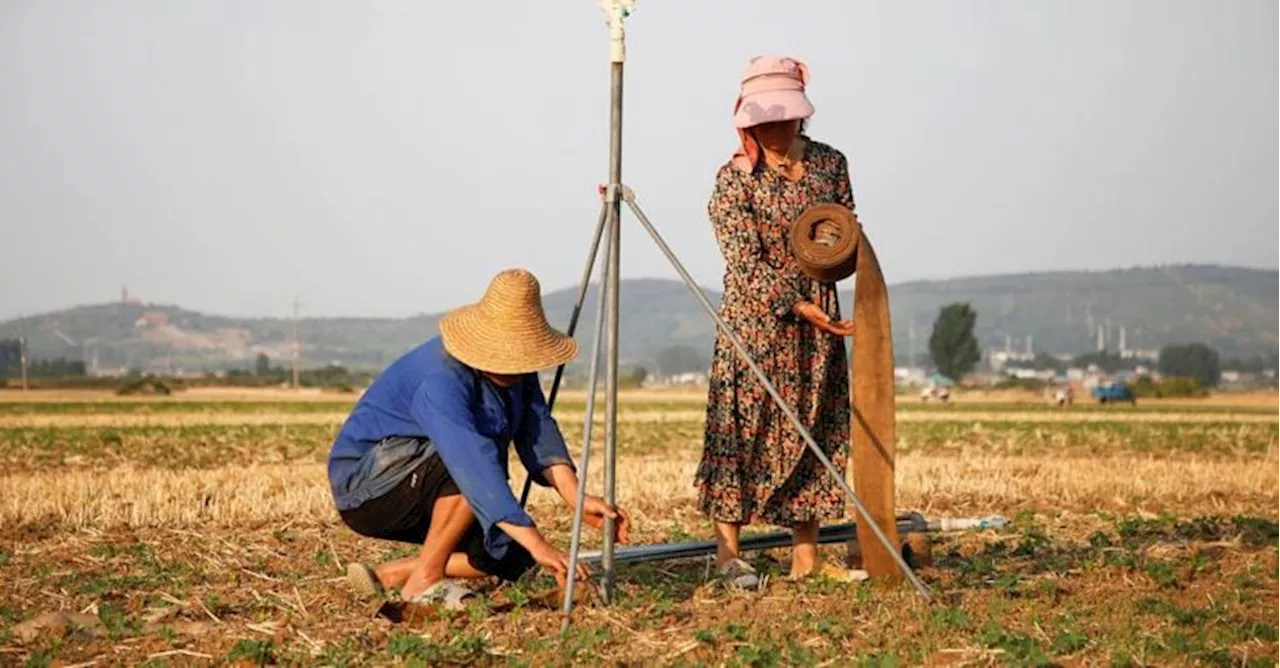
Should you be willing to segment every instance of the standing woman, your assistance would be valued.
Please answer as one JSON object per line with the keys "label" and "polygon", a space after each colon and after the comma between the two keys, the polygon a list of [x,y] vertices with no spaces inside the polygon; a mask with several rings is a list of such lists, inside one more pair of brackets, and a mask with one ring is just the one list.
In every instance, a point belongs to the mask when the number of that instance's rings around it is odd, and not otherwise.
{"label": "standing woman", "polygon": [[[720,314],[837,468],[844,472],[850,436],[849,373],[844,337],[852,334],[852,322],[841,319],[835,284],[811,280],[799,269],[787,242],[790,223],[813,204],[834,203],[853,209],[854,205],[846,158],[840,151],[805,136],[805,125],[814,110],[804,91],[809,78],[806,65],[795,57],[763,56],[752,59],[743,76],[734,116],[741,146],[731,159],[719,168],[708,210],[726,267]],[[716,523],[718,575],[738,587],[754,588],[760,583],[753,567],[740,558],[740,526],[761,521],[792,529],[794,540],[790,577],[804,577],[816,568],[819,522],[844,516],[844,498],[839,487],[725,336],[718,332],[711,367],[704,449],[697,475],[700,509]]]}

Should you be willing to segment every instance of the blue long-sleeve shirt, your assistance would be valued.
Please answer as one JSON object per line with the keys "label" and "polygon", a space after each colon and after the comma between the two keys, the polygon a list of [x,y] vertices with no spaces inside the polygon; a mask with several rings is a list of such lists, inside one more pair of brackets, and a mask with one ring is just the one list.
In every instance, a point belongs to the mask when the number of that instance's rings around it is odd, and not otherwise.
{"label": "blue long-sleeve shirt", "polygon": [[[538,485],[550,486],[542,471],[553,464],[573,465],[561,433],[547,405],[536,373],[527,374],[509,388],[499,388],[448,354],[437,336],[407,353],[385,369],[356,404],[335,440],[327,464],[332,496],[339,511],[352,509],[391,490],[432,453],[437,453],[469,505],[484,533],[486,550],[497,559],[504,555],[511,539],[496,524],[505,522],[520,526],[534,526],[533,520],[520,506],[508,485],[508,446],[514,441],[519,459]],[[379,444],[390,436],[421,438],[392,441],[395,445]]]}

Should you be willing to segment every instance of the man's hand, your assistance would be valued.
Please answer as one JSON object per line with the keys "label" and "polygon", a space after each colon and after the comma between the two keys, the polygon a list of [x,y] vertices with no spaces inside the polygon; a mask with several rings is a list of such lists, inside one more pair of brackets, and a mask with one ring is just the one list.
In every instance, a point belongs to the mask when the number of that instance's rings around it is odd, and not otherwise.
{"label": "man's hand", "polygon": [[[629,516],[620,508],[612,508],[598,496],[584,495],[583,512],[584,522],[597,529],[603,528],[605,517],[615,519],[615,541],[626,543],[629,536]],[[543,472],[568,506],[574,509],[579,482],[570,466],[557,464],[546,468]]]}
{"label": "man's hand", "polygon": [[[535,527],[520,526],[505,522],[500,522],[496,525],[510,536],[518,543],[526,549],[538,564],[555,577],[560,586],[564,587],[569,570],[569,556],[551,545]],[[589,572],[584,563],[579,562],[577,571],[579,579],[586,580],[589,576]]]}
{"label": "man's hand", "polygon": [[601,498],[597,496],[587,495],[584,500],[583,509],[583,520],[593,528],[602,529],[606,518],[614,519],[614,540],[625,544],[629,537],[629,518],[625,511],[620,508],[611,507]]}
{"label": "man's hand", "polygon": [[[534,560],[555,578],[559,587],[564,588],[569,571],[570,558],[568,554],[556,548],[545,541],[542,542],[529,551]],[[590,573],[585,563],[580,561],[577,565],[577,581],[584,582],[588,580]]]}

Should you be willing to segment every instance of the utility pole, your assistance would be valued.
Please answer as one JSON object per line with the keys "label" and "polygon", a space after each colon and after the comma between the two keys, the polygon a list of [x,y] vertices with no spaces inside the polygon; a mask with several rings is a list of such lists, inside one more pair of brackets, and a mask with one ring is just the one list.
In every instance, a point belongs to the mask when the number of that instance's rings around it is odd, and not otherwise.
{"label": "utility pole", "polygon": [[292,387],[295,391],[299,389],[299,359],[300,353],[299,330],[298,320],[299,308],[299,302],[295,295],[293,306],[293,331],[292,354]]}
{"label": "utility pole", "polygon": [[25,326],[23,316],[20,315],[18,320],[19,326],[19,335],[18,339],[21,383],[21,388],[24,392],[28,390],[28,367],[27,344],[25,333]]}

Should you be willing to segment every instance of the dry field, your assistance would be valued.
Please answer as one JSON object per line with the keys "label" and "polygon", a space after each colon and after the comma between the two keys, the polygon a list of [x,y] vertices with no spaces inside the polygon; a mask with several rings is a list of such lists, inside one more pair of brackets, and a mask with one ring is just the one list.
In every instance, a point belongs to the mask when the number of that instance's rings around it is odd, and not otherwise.
{"label": "dry field", "polygon": [[[513,586],[484,585],[487,607],[400,623],[381,618],[344,588],[340,568],[350,560],[380,560],[412,548],[359,538],[340,523],[328,497],[323,460],[352,396],[206,392],[143,400],[74,393],[0,396],[0,665],[202,665],[279,663],[317,665],[1277,665],[1277,588],[1278,426],[1275,394],[1238,401],[1142,402],[1137,408],[1078,405],[1063,412],[1015,395],[969,399],[941,409],[902,399],[899,432],[899,507],[933,516],[1005,515],[1015,521],[1008,529],[934,535],[934,565],[919,572],[935,596],[927,605],[906,585],[784,582],[786,550],[749,555],[769,577],[760,593],[726,593],[708,581],[706,559],[620,567],[615,605],[583,604],[563,638],[550,579],[536,574]],[[620,398],[619,497],[635,518],[634,544],[710,537],[708,524],[695,511],[692,478],[700,450],[702,394],[696,392],[627,392]],[[546,490],[532,496],[533,516],[565,547],[570,514]],[[566,391],[557,412],[575,453],[582,445],[584,396]],[[589,480],[599,490],[601,460],[594,458]],[[843,550],[828,547],[825,557],[839,561]],[[512,484],[524,482],[516,464]]]}

